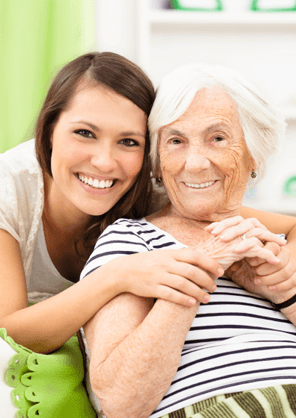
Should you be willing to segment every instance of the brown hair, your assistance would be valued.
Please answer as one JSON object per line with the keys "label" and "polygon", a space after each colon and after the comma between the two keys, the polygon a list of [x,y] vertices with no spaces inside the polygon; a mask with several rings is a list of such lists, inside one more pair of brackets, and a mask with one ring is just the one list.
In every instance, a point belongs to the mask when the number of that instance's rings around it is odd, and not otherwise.
{"label": "brown hair", "polygon": [[[127,59],[117,54],[109,52],[96,52],[83,55],[75,59],[63,67],[52,82],[38,118],[36,128],[36,152],[38,160],[42,169],[51,175],[51,136],[61,113],[65,111],[73,96],[79,83],[84,79],[105,87],[119,94],[128,99],[145,112],[148,117],[155,97],[153,85],[147,76],[138,66]],[[149,156],[150,144],[147,131],[144,155],[143,165],[135,183],[127,193],[105,214],[93,218],[82,239],[84,244],[88,247],[94,245],[97,238],[107,226],[120,217],[135,218],[141,218],[149,213],[152,190],[150,176],[151,169]]]}

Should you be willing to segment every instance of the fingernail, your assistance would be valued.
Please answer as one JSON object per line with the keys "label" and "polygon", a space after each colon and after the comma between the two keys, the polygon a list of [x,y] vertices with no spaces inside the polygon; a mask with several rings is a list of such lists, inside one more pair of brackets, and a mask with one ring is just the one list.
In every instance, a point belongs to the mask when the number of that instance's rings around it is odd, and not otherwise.
{"label": "fingernail", "polygon": [[256,285],[261,284],[261,280],[256,278],[255,280],[254,278],[254,282]]}
{"label": "fingernail", "polygon": [[276,289],[276,287],[274,286],[268,286],[268,289],[272,291]]}
{"label": "fingernail", "polygon": [[206,295],[203,300],[203,303],[208,303],[210,299],[210,296],[208,295]]}
{"label": "fingernail", "polygon": [[210,291],[213,292],[217,289],[217,287],[215,284],[211,289]]}
{"label": "fingernail", "polygon": [[219,277],[223,276],[224,272],[225,271],[221,268],[218,268],[217,274],[218,272],[218,277]]}
{"label": "fingernail", "polygon": [[189,299],[188,303],[190,305],[188,306],[192,306],[196,303],[196,299]]}

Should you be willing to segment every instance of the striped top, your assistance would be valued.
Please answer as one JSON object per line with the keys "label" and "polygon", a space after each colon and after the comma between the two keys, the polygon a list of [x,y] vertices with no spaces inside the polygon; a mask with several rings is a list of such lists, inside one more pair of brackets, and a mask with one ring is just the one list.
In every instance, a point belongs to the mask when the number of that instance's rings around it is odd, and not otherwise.
{"label": "striped top", "polygon": [[[201,305],[189,331],[185,341],[178,370],[169,389],[151,417],[156,418],[215,395],[296,382],[296,329],[281,312],[272,307],[270,302],[239,287],[228,278],[224,277],[217,280],[217,290],[211,294],[211,301],[205,305]],[[95,269],[116,257],[150,250],[184,248],[185,246],[177,241],[169,234],[143,219],[139,220],[120,219],[107,228],[98,240],[94,250],[80,276],[85,276]]]}

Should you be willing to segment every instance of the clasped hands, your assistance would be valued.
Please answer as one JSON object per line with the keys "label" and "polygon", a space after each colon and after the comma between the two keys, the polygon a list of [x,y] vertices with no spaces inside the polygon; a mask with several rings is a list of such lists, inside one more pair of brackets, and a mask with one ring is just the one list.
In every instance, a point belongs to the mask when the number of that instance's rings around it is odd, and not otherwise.
{"label": "clasped hands", "polygon": [[265,297],[274,303],[281,303],[289,299],[296,294],[296,261],[287,247],[285,240],[267,230],[257,219],[253,218],[245,220],[241,216],[237,216],[220,222],[213,223],[205,229],[225,243],[230,242],[236,238],[245,234],[245,239],[241,239],[233,251],[239,254],[245,254],[245,258],[232,264],[226,271],[225,274],[232,279],[235,283],[249,291]]}

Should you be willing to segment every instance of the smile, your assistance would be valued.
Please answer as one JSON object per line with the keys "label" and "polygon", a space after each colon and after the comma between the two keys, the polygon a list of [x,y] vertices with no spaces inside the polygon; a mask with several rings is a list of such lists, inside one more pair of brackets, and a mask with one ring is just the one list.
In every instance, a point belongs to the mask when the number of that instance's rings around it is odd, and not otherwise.
{"label": "smile", "polygon": [[96,189],[103,189],[110,188],[114,185],[115,181],[116,180],[102,180],[94,179],[90,177],[81,175],[82,174],[77,174],[78,179],[83,183],[88,185]]}
{"label": "smile", "polygon": [[217,181],[215,179],[214,181],[208,182],[197,184],[189,183],[185,183],[185,184],[187,187],[199,189],[206,188],[212,185]]}

